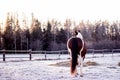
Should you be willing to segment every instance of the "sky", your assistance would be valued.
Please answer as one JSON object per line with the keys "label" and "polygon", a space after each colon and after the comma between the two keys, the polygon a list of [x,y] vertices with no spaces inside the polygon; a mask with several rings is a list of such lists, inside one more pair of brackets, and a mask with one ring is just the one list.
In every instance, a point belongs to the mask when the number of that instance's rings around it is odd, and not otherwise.
{"label": "sky", "polygon": [[119,7],[120,9],[119,0],[0,0],[0,21],[2,21],[6,19],[6,16],[8,12],[14,13],[18,13],[19,20],[23,18],[23,12],[29,21],[31,18],[31,13],[34,13],[34,16],[40,20],[47,21],[45,20],[53,19],[53,18],[57,20],[63,21],[67,18],[77,21],[84,20],[94,21],[97,20],[107,20],[109,21],[120,20],[120,12]]}

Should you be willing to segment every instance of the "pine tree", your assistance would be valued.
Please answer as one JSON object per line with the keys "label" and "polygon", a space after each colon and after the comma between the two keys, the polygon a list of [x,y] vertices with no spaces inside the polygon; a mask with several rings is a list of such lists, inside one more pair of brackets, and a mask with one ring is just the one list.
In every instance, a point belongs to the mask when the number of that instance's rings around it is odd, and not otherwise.
{"label": "pine tree", "polygon": [[41,24],[37,19],[35,20],[34,21],[31,27],[32,27],[31,34],[31,46],[33,50],[40,50],[41,48],[42,42],[41,44],[42,38],[42,32],[41,28]]}
{"label": "pine tree", "polygon": [[2,36],[3,35],[2,32],[2,25],[1,27],[2,22],[0,25],[0,51],[3,47]]}
{"label": "pine tree", "polygon": [[12,18],[12,16],[10,20],[9,18],[10,16],[9,15],[8,13],[6,21],[5,30],[3,35],[3,39],[4,47],[6,50],[10,50],[14,49],[14,42],[13,29],[12,30],[13,26],[13,22],[14,23]]}
{"label": "pine tree", "polygon": [[19,20],[17,19],[15,23],[14,34],[15,32],[14,36],[15,40],[14,38],[15,42],[15,50],[21,50],[21,33],[22,31],[19,24]]}
{"label": "pine tree", "polygon": [[66,34],[67,34],[65,30],[62,28],[61,28],[59,32],[57,34],[56,39],[57,43],[66,43],[67,42],[67,38]]}
{"label": "pine tree", "polygon": [[51,50],[50,47],[51,42],[52,38],[51,40],[52,36],[51,29],[51,25],[49,21],[47,24],[47,30],[44,29],[43,34],[43,50]]}

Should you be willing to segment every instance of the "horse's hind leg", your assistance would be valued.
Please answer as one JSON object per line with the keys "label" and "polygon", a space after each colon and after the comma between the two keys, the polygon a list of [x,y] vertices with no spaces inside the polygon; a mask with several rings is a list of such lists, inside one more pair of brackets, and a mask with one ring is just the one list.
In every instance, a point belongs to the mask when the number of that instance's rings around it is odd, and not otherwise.
{"label": "horse's hind leg", "polygon": [[83,71],[82,73],[83,63],[83,58],[80,56],[79,55],[80,61],[79,59],[80,63],[79,61],[80,69],[80,76],[83,77]]}

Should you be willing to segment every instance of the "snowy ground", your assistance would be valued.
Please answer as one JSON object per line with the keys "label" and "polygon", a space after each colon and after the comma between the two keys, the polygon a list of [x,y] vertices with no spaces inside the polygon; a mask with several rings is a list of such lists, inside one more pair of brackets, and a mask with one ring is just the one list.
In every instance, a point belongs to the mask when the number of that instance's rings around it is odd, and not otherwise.
{"label": "snowy ground", "polygon": [[[92,59],[92,55],[87,54],[86,58],[84,62],[91,61],[97,62],[100,65],[95,66],[91,66],[83,67],[83,71],[84,75],[83,77],[78,76],[73,78],[73,77],[70,76],[70,67],[58,66],[50,66],[50,64],[53,64],[64,61],[69,61],[68,59],[56,60],[50,60],[42,61],[38,60],[28,61],[8,61],[4,62],[0,61],[0,80],[120,80],[120,66],[118,66],[118,64],[120,61],[120,54],[118,54],[113,57],[110,56],[112,55],[105,55],[105,57],[101,57],[101,56],[93,58]],[[79,72],[79,67],[78,70]]]}

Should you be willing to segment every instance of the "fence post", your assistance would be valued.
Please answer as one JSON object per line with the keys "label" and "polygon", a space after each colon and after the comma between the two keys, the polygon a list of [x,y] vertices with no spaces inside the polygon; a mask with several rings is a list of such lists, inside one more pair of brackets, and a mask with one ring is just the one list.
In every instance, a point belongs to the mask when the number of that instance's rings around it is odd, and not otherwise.
{"label": "fence post", "polygon": [[3,49],[3,61],[5,61],[5,49]]}
{"label": "fence post", "polygon": [[114,48],[113,50],[112,48],[112,58],[113,56]]}
{"label": "fence post", "polygon": [[60,60],[61,51],[59,53],[59,58]]}
{"label": "fence post", "polygon": [[104,54],[105,50],[103,50],[103,56],[104,58]]}
{"label": "fence post", "polygon": [[46,59],[47,56],[46,55],[46,50],[45,53],[45,61]]}
{"label": "fence post", "polygon": [[93,59],[94,57],[94,48],[92,54],[93,52]]}
{"label": "fence post", "polygon": [[29,49],[29,60],[33,59],[32,58],[31,49]]}

